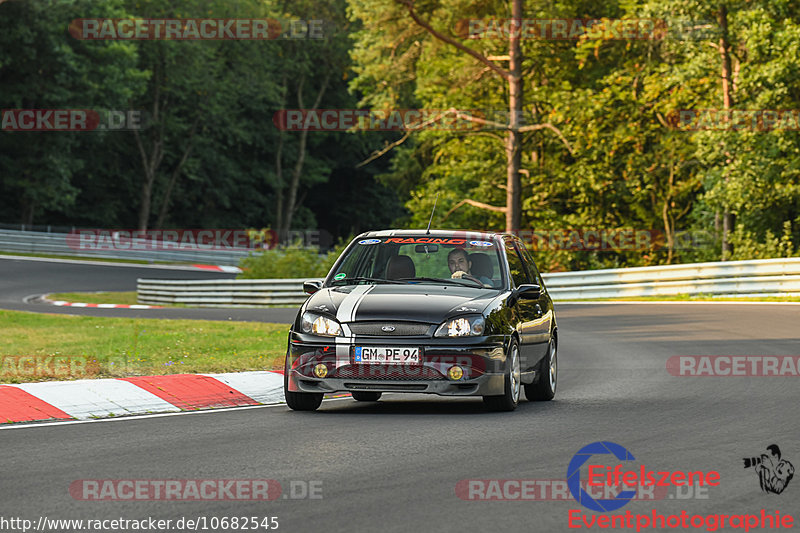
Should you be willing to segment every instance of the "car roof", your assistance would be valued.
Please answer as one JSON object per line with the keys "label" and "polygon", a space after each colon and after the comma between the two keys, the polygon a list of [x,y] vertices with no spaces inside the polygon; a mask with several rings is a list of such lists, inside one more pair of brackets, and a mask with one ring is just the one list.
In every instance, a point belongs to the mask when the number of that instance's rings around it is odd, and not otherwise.
{"label": "car roof", "polygon": [[429,231],[422,229],[390,229],[388,230],[369,231],[361,234],[356,238],[377,238],[399,236],[420,236],[443,237],[459,237],[473,239],[496,239],[503,235],[495,232],[487,232],[476,230],[436,230],[432,229]]}

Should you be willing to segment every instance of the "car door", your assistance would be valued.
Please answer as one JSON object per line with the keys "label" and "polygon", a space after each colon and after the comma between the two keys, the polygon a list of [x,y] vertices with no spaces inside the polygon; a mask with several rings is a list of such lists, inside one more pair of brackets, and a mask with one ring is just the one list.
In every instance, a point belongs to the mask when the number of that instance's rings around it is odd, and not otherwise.
{"label": "car door", "polygon": [[[523,373],[533,370],[541,357],[539,346],[537,345],[536,326],[538,300],[517,298],[511,306],[514,319],[514,326],[520,338],[520,368]],[[531,282],[528,272],[512,238],[509,236],[504,238],[504,245],[509,268],[511,287],[512,289]]]}
{"label": "car door", "polygon": [[515,240],[517,246],[524,264],[533,283],[538,284],[541,288],[540,295],[535,308],[535,323],[531,328],[532,341],[537,347],[537,359],[545,356],[551,333],[554,311],[552,300],[548,294],[542,278],[529,251],[520,240]]}

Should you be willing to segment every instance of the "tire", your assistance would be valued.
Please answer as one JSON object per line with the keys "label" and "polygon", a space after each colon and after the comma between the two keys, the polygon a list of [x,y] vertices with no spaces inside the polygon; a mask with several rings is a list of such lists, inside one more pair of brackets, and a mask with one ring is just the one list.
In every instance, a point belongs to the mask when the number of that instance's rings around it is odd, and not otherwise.
{"label": "tire", "polygon": [[378,401],[381,397],[382,393],[380,392],[358,391],[351,392],[352,397],[355,401],[364,402],[374,402]]}
{"label": "tire", "polygon": [[323,398],[323,393],[302,393],[290,391],[288,389],[288,374],[290,370],[289,368],[285,368],[284,375],[284,393],[286,402],[289,408],[296,411],[314,411],[320,406]]}
{"label": "tire", "polygon": [[504,380],[504,394],[500,396],[484,396],[483,400],[487,408],[492,411],[513,411],[517,406],[519,401],[521,389],[520,374],[519,349],[516,339],[512,339],[510,343]]}
{"label": "tire", "polygon": [[555,395],[557,386],[557,342],[555,337],[551,336],[547,354],[542,360],[539,367],[539,376],[537,382],[525,385],[525,392],[526,396],[529,401],[548,401],[553,399]]}

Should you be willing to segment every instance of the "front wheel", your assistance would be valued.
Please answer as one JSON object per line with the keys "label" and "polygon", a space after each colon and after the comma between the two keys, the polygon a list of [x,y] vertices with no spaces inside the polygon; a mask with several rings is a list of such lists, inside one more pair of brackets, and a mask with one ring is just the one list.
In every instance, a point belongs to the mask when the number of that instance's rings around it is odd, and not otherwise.
{"label": "front wheel", "polygon": [[520,381],[521,375],[519,357],[519,349],[516,339],[512,339],[510,343],[504,379],[505,386],[503,395],[499,396],[484,396],[483,400],[488,409],[492,411],[513,411],[518,405],[520,394]]}
{"label": "front wheel", "polygon": [[381,397],[382,393],[380,392],[356,391],[351,392],[352,397],[355,401],[364,402],[374,402],[378,401]]}
{"label": "front wheel", "polygon": [[547,356],[540,362],[538,382],[525,385],[525,394],[529,401],[548,401],[553,399],[555,395],[557,384],[557,343],[554,337],[551,336]]}
{"label": "front wheel", "polygon": [[287,405],[293,410],[300,411],[314,411],[320,406],[323,398],[323,393],[304,393],[289,391],[288,388],[288,374],[290,371],[287,367],[284,372],[284,394]]}

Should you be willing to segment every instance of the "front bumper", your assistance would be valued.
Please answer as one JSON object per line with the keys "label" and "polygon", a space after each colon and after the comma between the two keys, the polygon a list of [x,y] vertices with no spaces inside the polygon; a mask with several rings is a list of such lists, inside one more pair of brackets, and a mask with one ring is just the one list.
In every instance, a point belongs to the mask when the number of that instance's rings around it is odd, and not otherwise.
{"label": "front bumper", "polygon": [[[484,396],[503,395],[504,389],[505,349],[507,338],[503,336],[456,338],[377,337],[327,338],[291,333],[285,371],[288,390],[294,392],[321,393],[346,391],[402,392],[435,394],[445,396]],[[422,350],[421,365],[355,364],[353,358],[353,346],[417,347]],[[464,374],[462,378],[454,380],[448,378],[448,369],[455,365],[460,366]],[[324,363],[329,373],[323,378],[316,377],[313,372],[314,366]]]}

